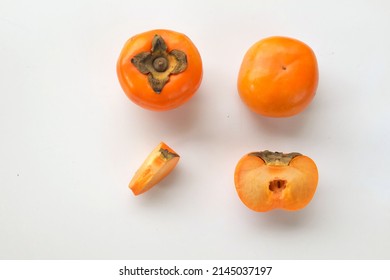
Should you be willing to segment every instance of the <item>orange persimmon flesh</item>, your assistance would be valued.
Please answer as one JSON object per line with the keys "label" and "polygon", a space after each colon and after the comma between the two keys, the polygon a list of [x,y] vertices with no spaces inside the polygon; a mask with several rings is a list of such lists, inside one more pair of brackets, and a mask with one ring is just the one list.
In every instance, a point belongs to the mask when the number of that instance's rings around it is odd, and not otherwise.
{"label": "orange persimmon flesh", "polygon": [[149,190],[167,176],[174,168],[177,164],[180,158],[178,154],[167,145],[165,143],[161,142],[149,155],[138,170],[136,172],[129,184],[129,187],[135,195],[141,194]]}
{"label": "orange persimmon flesh", "polygon": [[294,153],[294,155],[289,162],[282,162],[278,160],[267,162],[257,155],[260,153],[250,153],[241,158],[236,167],[235,174],[235,186],[240,199],[249,208],[258,212],[265,212],[276,208],[280,208],[286,210],[298,210],[304,208],[312,199],[316,190],[318,179],[318,170],[313,160],[306,156]]}

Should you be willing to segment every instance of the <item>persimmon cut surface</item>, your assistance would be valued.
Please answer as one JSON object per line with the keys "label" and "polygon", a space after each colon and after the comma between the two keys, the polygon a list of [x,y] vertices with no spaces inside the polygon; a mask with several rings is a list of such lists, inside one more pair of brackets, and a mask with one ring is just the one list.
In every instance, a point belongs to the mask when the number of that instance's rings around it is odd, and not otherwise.
{"label": "persimmon cut surface", "polygon": [[241,158],[236,167],[235,172],[235,186],[239,197],[244,204],[249,208],[258,212],[265,212],[276,208],[280,208],[286,210],[298,210],[303,208],[310,202],[314,195],[318,184],[318,171],[316,165],[313,160],[306,156],[296,153],[290,153],[288,154],[266,151],[250,153]]}
{"label": "persimmon cut surface", "polygon": [[138,105],[146,109],[157,111],[163,111],[173,109],[187,102],[195,93],[201,84],[203,72],[201,56],[193,42],[184,34],[170,30],[157,29],[138,34],[129,39],[125,44],[121,52],[117,62],[117,74],[121,86],[128,98]]}
{"label": "persimmon cut surface", "polygon": [[247,52],[244,57],[239,71],[237,84],[239,94],[243,102],[253,111],[259,114],[270,117],[289,117],[297,114],[301,112],[307,107],[314,97],[317,89],[319,76],[316,57],[312,49],[304,43],[298,40],[291,38],[276,36],[263,39],[254,44]]}
{"label": "persimmon cut surface", "polygon": [[138,170],[136,172],[129,184],[129,187],[135,195],[141,194],[149,190],[167,176],[175,167],[179,161],[180,157],[177,153],[164,143],[162,141],[149,155]]}

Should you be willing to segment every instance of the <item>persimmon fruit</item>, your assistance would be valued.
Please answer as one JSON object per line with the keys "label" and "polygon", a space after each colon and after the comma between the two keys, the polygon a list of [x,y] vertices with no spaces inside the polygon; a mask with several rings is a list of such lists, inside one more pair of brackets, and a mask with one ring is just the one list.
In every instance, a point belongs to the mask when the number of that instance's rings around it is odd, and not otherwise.
{"label": "persimmon fruit", "polygon": [[159,29],[145,32],[134,36],[126,42],[120,54],[117,64],[117,75],[121,86],[128,98],[138,105],[146,109],[157,111],[163,111],[173,109],[187,102],[195,93],[201,84],[203,72],[202,65],[202,59],[194,43],[185,35],[181,33],[169,30],[164,30]]}
{"label": "persimmon fruit", "polygon": [[141,194],[149,190],[167,176],[174,169],[178,162],[180,158],[178,154],[162,141],[149,155],[140,167],[136,172],[129,184],[129,187],[135,195]]}
{"label": "persimmon fruit", "polygon": [[238,75],[237,85],[239,94],[243,102],[253,111],[259,114],[269,117],[289,117],[297,114],[303,111],[311,102],[315,95],[317,89],[319,76],[317,59],[312,49],[304,43],[296,39],[285,37],[276,36],[263,39],[254,44],[245,54]]}
{"label": "persimmon fruit", "polygon": [[299,153],[287,153],[271,152],[266,150],[261,152],[254,152],[247,154],[241,158],[236,167],[234,178],[236,190],[241,201],[249,208],[258,212],[265,212],[273,209],[280,208],[284,210],[298,210],[304,208],[311,200],[315,194],[318,182],[318,171],[316,165],[312,159]]}

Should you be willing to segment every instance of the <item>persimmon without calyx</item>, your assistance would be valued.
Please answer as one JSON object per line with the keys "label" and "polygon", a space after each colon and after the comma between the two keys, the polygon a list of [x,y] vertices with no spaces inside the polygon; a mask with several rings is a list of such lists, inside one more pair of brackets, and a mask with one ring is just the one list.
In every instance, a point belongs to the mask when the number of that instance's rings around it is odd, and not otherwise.
{"label": "persimmon without calyx", "polygon": [[310,202],[314,195],[317,187],[318,179],[318,171],[316,165],[313,160],[308,157],[298,153],[290,153],[286,154],[277,152],[264,151],[250,153],[241,158],[236,167],[234,177],[236,190],[241,201],[249,208],[258,212],[265,212],[276,208],[280,208],[286,210],[298,210],[303,208]]}
{"label": "persimmon without calyx", "polygon": [[188,37],[184,34],[169,30],[153,30],[136,35],[129,39],[125,44],[122,50],[117,63],[117,73],[120,84],[129,99],[138,105],[146,109],[157,111],[163,111],[172,109],[177,107],[188,101],[195,93],[199,87],[201,82],[203,73],[201,57],[196,47]]}
{"label": "persimmon without calyx", "polygon": [[167,176],[174,169],[178,162],[180,158],[178,154],[163,142],[161,142],[149,155],[137,171],[129,184],[129,188],[133,191],[134,195],[138,195],[143,193],[149,190]]}
{"label": "persimmon without calyx", "polygon": [[302,42],[292,38],[282,37],[270,37],[259,41],[250,48],[245,55],[239,71],[237,84],[239,94],[244,103],[253,111],[259,114],[270,117],[289,117],[297,114],[303,111],[313,99],[315,95],[318,83],[318,66],[315,54],[310,47]]}

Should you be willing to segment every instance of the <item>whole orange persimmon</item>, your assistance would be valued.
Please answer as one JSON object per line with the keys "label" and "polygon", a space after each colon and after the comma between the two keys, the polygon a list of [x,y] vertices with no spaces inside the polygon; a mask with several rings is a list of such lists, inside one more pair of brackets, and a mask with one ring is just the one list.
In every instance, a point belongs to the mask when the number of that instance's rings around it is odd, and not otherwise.
{"label": "whole orange persimmon", "polygon": [[128,97],[136,104],[146,109],[157,111],[169,110],[178,107],[187,101],[195,94],[201,83],[203,73],[201,57],[196,47],[188,37],[184,34],[169,30],[152,30],[137,35],[129,39],[125,44],[122,50],[117,63],[117,75],[122,88]]}
{"label": "whole orange persimmon", "polygon": [[298,210],[304,208],[311,200],[315,194],[318,182],[318,171],[316,165],[312,159],[299,153],[286,153],[272,152],[266,151],[250,153],[241,158],[236,167],[234,177],[236,190],[242,202],[249,208],[258,212],[265,212],[276,208],[280,208],[286,210]]}
{"label": "whole orange persimmon", "polygon": [[240,68],[238,76],[238,91],[241,98],[246,105],[253,111],[259,114],[270,117],[289,117],[297,114],[303,111],[312,100],[315,95],[318,83],[318,66],[315,54],[309,46],[302,42],[292,38],[282,37],[275,36],[263,39],[254,44],[245,55]]}

